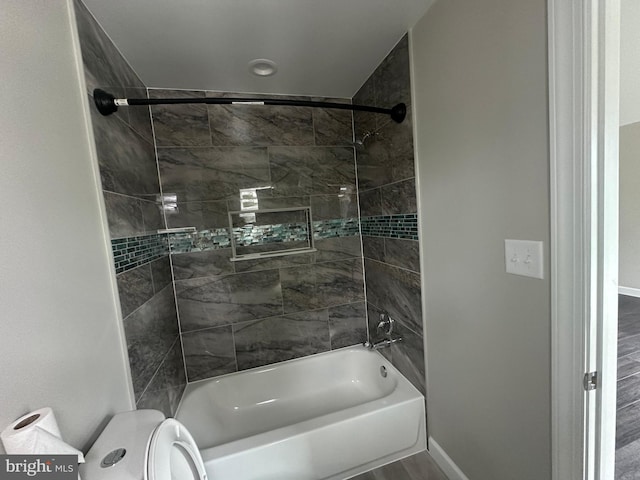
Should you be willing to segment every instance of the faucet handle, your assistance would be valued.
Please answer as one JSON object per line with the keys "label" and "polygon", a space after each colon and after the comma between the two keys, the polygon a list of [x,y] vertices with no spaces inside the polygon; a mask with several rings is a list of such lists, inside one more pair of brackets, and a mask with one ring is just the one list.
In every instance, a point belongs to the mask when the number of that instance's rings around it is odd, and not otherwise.
{"label": "faucet handle", "polygon": [[395,321],[389,316],[387,312],[381,312],[380,315],[380,320],[377,326],[377,331],[383,333],[386,337],[390,337],[394,330],[395,325]]}

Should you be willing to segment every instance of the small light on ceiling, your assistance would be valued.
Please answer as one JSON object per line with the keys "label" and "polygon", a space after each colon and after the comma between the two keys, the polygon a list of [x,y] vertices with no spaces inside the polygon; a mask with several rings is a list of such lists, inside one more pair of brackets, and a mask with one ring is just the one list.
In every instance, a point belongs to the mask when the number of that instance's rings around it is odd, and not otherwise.
{"label": "small light on ceiling", "polygon": [[254,59],[248,63],[250,72],[257,76],[270,76],[274,75],[277,71],[277,67],[276,63],[271,60],[267,59]]}

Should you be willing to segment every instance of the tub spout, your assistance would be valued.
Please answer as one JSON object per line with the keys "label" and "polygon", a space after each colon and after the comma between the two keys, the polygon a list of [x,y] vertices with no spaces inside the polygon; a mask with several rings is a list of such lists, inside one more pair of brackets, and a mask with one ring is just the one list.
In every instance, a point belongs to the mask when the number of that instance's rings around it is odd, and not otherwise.
{"label": "tub spout", "polygon": [[386,339],[376,342],[372,343],[368,341],[364,343],[364,346],[371,350],[376,350],[389,347],[394,344],[402,341],[402,337],[397,337],[392,339]]}

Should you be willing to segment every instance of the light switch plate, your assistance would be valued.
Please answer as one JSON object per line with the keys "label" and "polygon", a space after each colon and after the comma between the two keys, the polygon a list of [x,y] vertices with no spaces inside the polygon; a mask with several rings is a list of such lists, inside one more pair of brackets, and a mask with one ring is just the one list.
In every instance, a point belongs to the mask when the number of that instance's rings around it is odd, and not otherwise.
{"label": "light switch plate", "polygon": [[519,275],[542,279],[544,278],[543,267],[543,242],[539,241],[532,241],[505,239],[505,254],[506,272]]}

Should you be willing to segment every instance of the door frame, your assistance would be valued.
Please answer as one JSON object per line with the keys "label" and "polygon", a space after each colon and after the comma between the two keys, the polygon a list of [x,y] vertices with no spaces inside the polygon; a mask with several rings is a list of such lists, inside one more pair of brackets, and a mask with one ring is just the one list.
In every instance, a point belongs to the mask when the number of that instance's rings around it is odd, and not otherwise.
{"label": "door frame", "polygon": [[[620,0],[548,0],[551,231],[552,395],[552,480],[613,480],[615,460],[615,416],[617,333],[618,203],[619,65]],[[587,393],[582,384],[584,372],[598,371],[597,389]]]}

